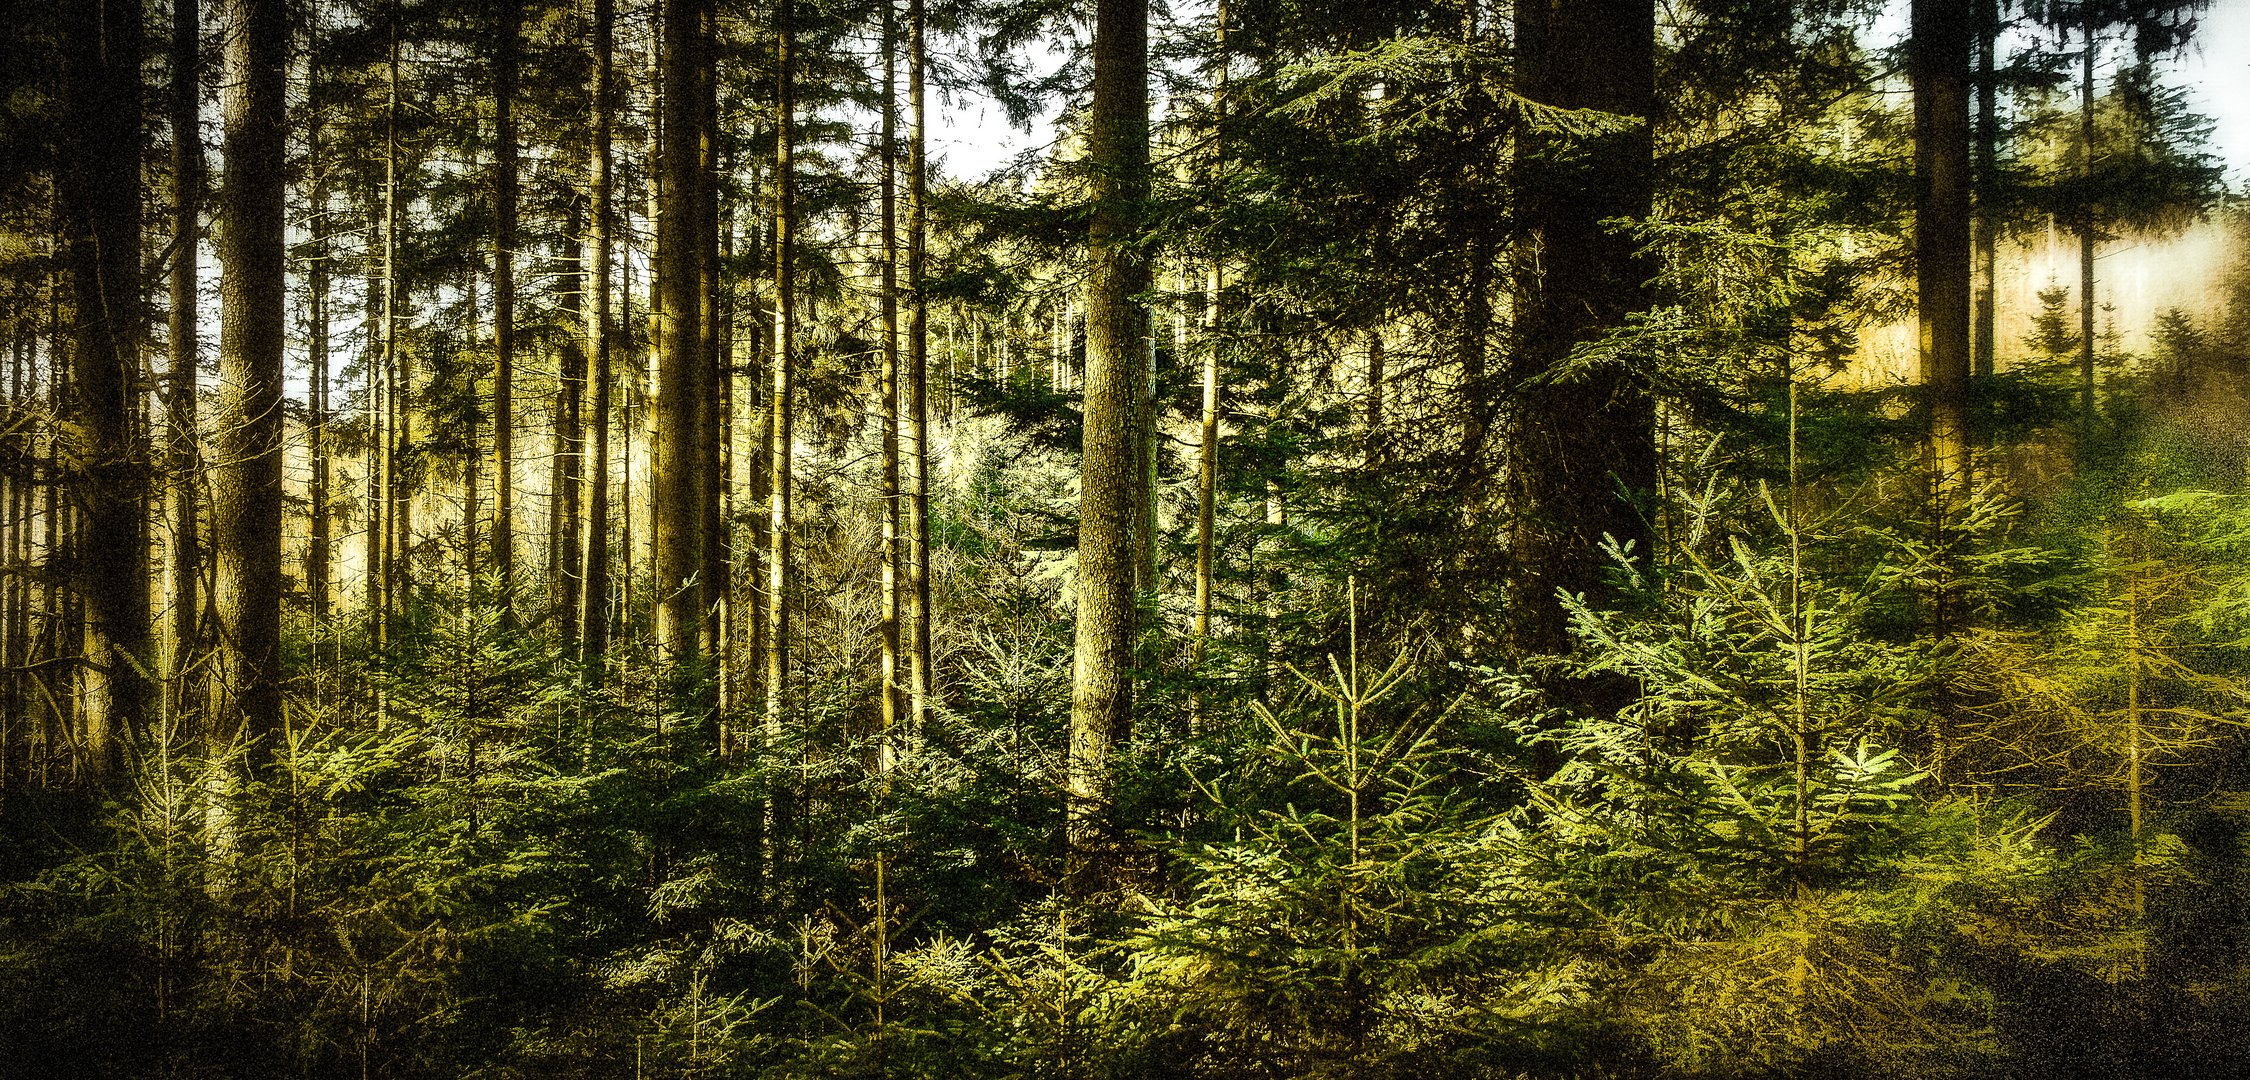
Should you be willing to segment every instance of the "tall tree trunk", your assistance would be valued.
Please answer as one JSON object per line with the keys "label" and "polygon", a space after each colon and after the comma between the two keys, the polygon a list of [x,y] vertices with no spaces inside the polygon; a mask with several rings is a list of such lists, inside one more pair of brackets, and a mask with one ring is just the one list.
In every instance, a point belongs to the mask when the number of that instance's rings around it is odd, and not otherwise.
{"label": "tall tree trunk", "polygon": [[[772,309],[759,309],[750,323],[750,359],[744,404],[752,421],[746,440],[749,450],[746,463],[747,504],[762,516],[770,507],[771,453],[772,449],[770,395],[772,352],[770,333],[777,319]],[[769,532],[762,522],[749,528],[750,542],[743,573],[748,583],[745,597],[748,619],[745,647],[747,661],[746,698],[761,700],[768,635],[766,592],[770,561],[768,550]],[[748,265],[769,266],[774,248],[775,215],[766,215]]]}
{"label": "tall tree trunk", "polygon": [[[517,135],[513,101],[517,93],[523,0],[506,0],[501,5],[494,77],[496,154],[494,184],[494,347],[493,434],[494,500],[491,541],[493,569],[499,580],[501,605],[513,603],[514,540],[513,386],[514,382],[515,300],[514,258],[516,245],[519,176]],[[568,625],[570,609],[565,609],[563,624]]]}
{"label": "tall tree trunk", "polygon": [[1087,127],[1087,151],[1092,168],[1087,287],[1088,341],[1084,395],[1084,430],[1077,568],[1078,601],[1067,790],[1074,890],[1084,896],[1106,891],[1111,883],[1108,849],[1114,749],[1129,731],[1137,608],[1135,591],[1137,511],[1146,479],[1135,443],[1144,433],[1140,384],[1146,376],[1142,315],[1134,298],[1147,288],[1149,269],[1139,248],[1141,204],[1147,196],[1149,151],[1147,0],[1097,0],[1093,48],[1093,91]]}
{"label": "tall tree trunk", "polygon": [[214,471],[215,603],[219,624],[213,715],[223,731],[265,740],[281,733],[280,617],[284,322],[284,86],[288,44],[287,6],[280,0],[227,0],[231,13],[224,100],[226,183],[222,190],[222,333],[217,466]]}
{"label": "tall tree trunk", "polygon": [[[723,632],[729,597],[727,504],[730,478],[725,473],[725,447],[732,376],[723,321],[725,290],[720,259],[717,181],[720,166],[718,136],[716,17],[715,0],[697,3],[695,91],[696,143],[694,202],[694,244],[699,337],[697,351],[702,364],[697,405],[696,490],[695,505],[700,561],[695,571],[700,590],[699,627],[701,652],[719,669],[727,657]],[[728,672],[716,669],[712,688],[723,698],[729,686]]]}
{"label": "tall tree trunk", "polygon": [[74,298],[73,494],[87,524],[74,568],[74,588],[83,601],[85,763],[93,776],[110,776],[122,762],[125,741],[140,733],[149,689],[150,576],[147,572],[147,459],[140,433],[138,379],[145,328],[141,282],[140,172],[142,160],[140,69],[145,37],[139,0],[88,0],[63,6],[68,131],[58,195]]}
{"label": "tall tree trunk", "polygon": [[[1643,126],[1595,139],[1568,162],[1531,153],[1522,164],[1519,218],[1524,229],[1515,276],[1516,386],[1521,387],[1509,426],[1511,521],[1510,638],[1518,655],[1562,652],[1570,645],[1558,590],[1602,597],[1604,535],[1647,553],[1651,533],[1629,496],[1655,487],[1654,404],[1632,375],[1604,369],[1569,382],[1538,381],[1578,344],[1601,338],[1646,303],[1641,283],[1649,277],[1630,236],[1601,224],[1609,219],[1644,219],[1650,210],[1651,136]],[[1650,0],[1526,0],[1517,6],[1520,93],[1538,103],[1648,118],[1654,115],[1654,7]]]}
{"label": "tall tree trunk", "polygon": [[1955,0],[1915,0],[1911,9],[1911,75],[1915,105],[1916,224],[1915,229],[1921,376],[1930,397],[1929,459],[1943,507],[1965,503],[1970,477],[1967,387],[1972,368],[1971,343],[1972,260],[1970,202],[1971,139],[1969,106],[1970,54],[1974,34],[1969,12]]}
{"label": "tall tree trunk", "polygon": [[388,278],[385,268],[386,248],[380,237],[381,198],[374,192],[363,192],[362,209],[370,225],[364,240],[362,267],[364,273],[362,359],[365,421],[369,435],[362,448],[362,475],[365,507],[362,539],[362,605],[368,622],[369,640],[373,643],[379,630],[382,596],[383,539],[387,534],[384,500],[384,471],[387,467],[384,356],[384,316]]}
{"label": "tall tree trunk", "polygon": [[766,546],[765,689],[766,724],[769,743],[778,738],[787,722],[790,626],[793,441],[795,197],[795,33],[793,0],[780,0],[776,15],[777,57],[775,197],[773,245],[774,316],[768,429],[768,534]]}
{"label": "tall tree trunk", "polygon": [[399,182],[400,151],[398,129],[401,109],[397,15],[395,3],[389,12],[386,72],[385,167],[382,201],[382,285],[381,346],[375,390],[381,421],[377,428],[376,504],[378,521],[372,525],[375,556],[368,569],[374,646],[379,656],[387,651],[395,600],[399,529],[398,451],[400,446],[398,329],[401,316],[399,293],[403,284],[398,270]]}
{"label": "tall tree trunk", "polygon": [[906,167],[906,246],[905,285],[908,303],[906,332],[904,466],[906,508],[908,616],[906,649],[909,666],[910,729],[919,732],[927,718],[934,686],[931,608],[929,502],[929,426],[927,294],[924,281],[927,241],[927,192],[925,71],[926,17],[924,0],[907,0],[907,74],[910,117]]}
{"label": "tall tree trunk", "polygon": [[699,172],[701,111],[697,104],[703,54],[700,45],[700,4],[695,0],[662,0],[662,131],[658,169],[671,200],[657,225],[656,244],[658,315],[663,330],[654,406],[655,464],[655,644],[667,661],[677,662],[696,655],[701,622],[699,485],[701,397],[704,392],[700,298]]}
{"label": "tall tree trunk", "polygon": [[[308,308],[308,410],[307,437],[311,471],[308,483],[309,535],[305,561],[305,587],[315,622],[324,626],[330,614],[330,584],[333,578],[330,451],[328,435],[329,401],[330,235],[323,113],[314,105],[308,123],[308,167],[312,172],[310,196],[312,251],[307,268]],[[318,92],[317,66],[308,64],[308,99]]]}
{"label": "tall tree trunk", "polygon": [[1972,370],[1979,376],[1993,375],[1996,369],[1996,261],[1999,185],[1997,157],[1998,135],[1998,80],[1996,70],[1996,41],[2000,26],[1999,0],[1977,0],[1977,111],[1975,123],[1974,230],[1976,287],[1975,291]]}
{"label": "tall tree trunk", "polygon": [[[2077,230],[2080,242],[2080,322],[2079,403],[2082,424],[2090,431],[2096,416],[2096,315],[2095,284],[2096,228],[2093,205],[2084,202],[2078,209]],[[2097,9],[2089,4],[2086,9],[2080,80],[2080,179],[2090,181],[2093,171],[2095,128],[2095,71],[2098,48]]]}
{"label": "tall tree trunk", "polygon": [[[1216,248],[1209,255],[1204,301],[1200,431],[1197,486],[1198,490],[1194,644],[1194,660],[1199,668],[1206,660],[1215,598],[1215,531],[1219,460],[1219,396],[1221,353],[1223,262]],[[1216,13],[1216,64],[1212,94],[1213,120],[1211,180],[1216,185],[1225,179],[1228,78],[1231,58],[1227,51],[1228,3],[1220,0]],[[1203,698],[1199,692],[1196,701],[1196,721],[1203,721]]]}
{"label": "tall tree trunk", "polygon": [[198,254],[199,216],[204,183],[201,132],[201,81],[199,0],[173,0],[170,104],[173,178],[173,260],[170,270],[170,305],[168,328],[166,500],[171,536],[168,576],[172,604],[167,628],[166,669],[168,712],[176,718],[198,699],[191,682],[200,629],[200,552],[197,490],[200,477],[196,423],[199,357],[198,324]]}
{"label": "tall tree trunk", "polygon": [[609,322],[611,202],[615,0],[592,0],[593,68],[591,90],[592,117],[589,168],[589,228],[582,258],[588,278],[585,333],[592,371],[591,439],[585,467],[584,526],[580,540],[584,577],[579,618],[580,656],[591,684],[601,685],[609,636],[609,440],[611,389]]}
{"label": "tall tree trunk", "polygon": [[[572,624],[583,608],[583,565],[580,539],[584,442],[584,396],[587,380],[588,357],[586,349],[593,344],[567,340],[562,344],[554,419],[551,497],[553,575],[550,588],[553,606],[566,644],[578,629]],[[578,320],[588,300],[579,204],[573,200],[566,212],[563,270],[558,305],[566,322]]]}
{"label": "tall tree trunk", "polygon": [[890,736],[902,720],[901,699],[910,666],[902,662],[902,646],[911,643],[911,633],[901,623],[908,606],[904,601],[901,565],[905,550],[900,428],[902,419],[900,335],[898,300],[899,225],[897,199],[897,56],[900,44],[895,2],[883,0],[883,72],[880,158],[881,284],[882,355],[877,394],[881,411],[882,493],[883,508],[881,585],[883,602],[880,709],[885,754]]}

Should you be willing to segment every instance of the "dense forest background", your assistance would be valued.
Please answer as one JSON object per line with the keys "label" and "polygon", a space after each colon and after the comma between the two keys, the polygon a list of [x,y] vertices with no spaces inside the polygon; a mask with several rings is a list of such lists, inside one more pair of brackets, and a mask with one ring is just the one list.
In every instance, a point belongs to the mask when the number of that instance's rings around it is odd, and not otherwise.
{"label": "dense forest background", "polygon": [[[2164,312],[2126,349],[2099,253],[2194,227],[2250,238],[2169,64],[2196,43],[2196,0],[1444,0],[1226,0],[1165,10],[1140,0],[5,0],[0,41],[0,1077],[2228,1077],[2250,1050],[2250,264],[2232,262],[2210,310]],[[986,177],[951,174],[929,153],[936,113],[957,95],[1055,123],[1056,140]],[[2006,251],[2040,233],[2075,245],[2024,335],[1998,314]],[[1870,377],[1866,336],[1909,321],[1915,377]]]}

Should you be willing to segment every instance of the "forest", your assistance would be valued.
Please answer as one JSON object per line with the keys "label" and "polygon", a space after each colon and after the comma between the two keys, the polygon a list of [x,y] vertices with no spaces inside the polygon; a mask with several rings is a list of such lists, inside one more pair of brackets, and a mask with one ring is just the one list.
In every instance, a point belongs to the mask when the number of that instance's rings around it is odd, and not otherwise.
{"label": "forest", "polygon": [[[2208,32],[2208,0],[177,0],[0,0],[0,1080],[68,1077],[1823,1078],[2238,1077],[2250,1034],[2250,225],[2179,72]],[[2120,254],[2218,235],[2205,302],[2140,313]]]}

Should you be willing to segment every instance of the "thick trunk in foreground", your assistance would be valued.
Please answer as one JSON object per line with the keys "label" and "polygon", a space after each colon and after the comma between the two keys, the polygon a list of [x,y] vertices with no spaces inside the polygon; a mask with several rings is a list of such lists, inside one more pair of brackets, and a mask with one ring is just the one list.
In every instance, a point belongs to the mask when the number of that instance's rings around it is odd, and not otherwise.
{"label": "thick trunk in foreground", "polygon": [[1071,888],[1082,895],[1101,893],[1111,886],[1109,813],[1115,748],[1128,734],[1133,696],[1132,666],[1137,625],[1135,534],[1145,475],[1136,442],[1143,436],[1140,383],[1146,373],[1143,318],[1134,297],[1148,287],[1148,267],[1137,245],[1140,209],[1147,193],[1149,154],[1147,0],[1098,0],[1093,49],[1093,95],[1088,119],[1087,149],[1092,167],[1084,418],[1072,711],[1066,793],[1073,863]]}
{"label": "thick trunk in foreground", "polygon": [[[1642,283],[1650,276],[1631,237],[1602,224],[1605,220],[1646,218],[1651,204],[1651,140],[1644,126],[1594,139],[1574,154],[1534,137],[1519,168],[1520,217],[1525,233],[1516,272],[1515,382],[1520,388],[1508,432],[1511,521],[1510,637],[1517,655],[1562,652],[1570,645],[1558,591],[1603,596],[1605,534],[1646,555],[1651,534],[1631,496],[1655,486],[1654,404],[1633,375],[1607,367],[1568,382],[1531,382],[1565,359],[1572,347],[1622,327],[1628,314],[1646,305]],[[1528,0],[1517,7],[1521,93],[1542,104],[1647,118],[1654,114],[1654,12],[1651,0]]]}
{"label": "thick trunk in foreground", "polygon": [[1943,506],[1964,503],[1970,479],[1967,387],[1971,371],[1971,294],[1969,56],[1973,35],[1969,12],[1952,0],[1916,0],[1912,6],[1911,77],[1915,99],[1916,255],[1921,377],[1930,400],[1929,459]]}
{"label": "thick trunk in foreground", "polygon": [[138,375],[145,329],[141,295],[140,178],[142,147],[139,73],[144,33],[140,0],[82,0],[62,5],[66,113],[69,130],[56,194],[75,307],[72,347],[72,495],[85,521],[72,577],[83,603],[85,762],[93,776],[109,775],[122,763],[125,742],[140,733],[149,691],[150,576],[147,570],[147,459],[139,428]]}
{"label": "thick trunk in foreground", "polygon": [[282,0],[230,0],[224,105],[226,183],[222,191],[221,224],[222,294],[221,391],[217,421],[219,461],[214,471],[214,597],[219,626],[212,713],[222,731],[265,740],[281,733],[280,626],[284,301],[283,197],[285,176],[283,75],[287,58],[287,10]]}
{"label": "thick trunk in foreground", "polygon": [[700,66],[706,62],[700,34],[700,4],[695,0],[664,0],[662,7],[661,135],[658,167],[664,190],[672,199],[658,220],[656,239],[657,305],[663,335],[657,364],[653,430],[655,438],[654,527],[655,646],[669,662],[696,655],[702,622],[700,485],[701,403],[705,388],[700,296],[701,260],[699,177],[701,110],[697,105]]}

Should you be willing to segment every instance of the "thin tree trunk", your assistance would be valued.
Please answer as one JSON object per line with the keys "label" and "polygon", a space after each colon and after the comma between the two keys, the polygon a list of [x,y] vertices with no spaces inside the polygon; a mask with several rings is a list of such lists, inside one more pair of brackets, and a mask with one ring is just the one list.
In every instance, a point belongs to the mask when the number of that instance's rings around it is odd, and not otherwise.
{"label": "thin tree trunk", "polygon": [[201,136],[200,37],[199,0],[173,0],[170,117],[173,141],[174,213],[168,332],[166,492],[171,539],[168,576],[172,605],[167,630],[167,710],[176,720],[198,697],[191,683],[198,640],[200,605],[200,554],[197,487],[200,477],[196,423],[199,356],[197,291],[199,214],[204,181]]}
{"label": "thin tree trunk", "polygon": [[1977,376],[1990,376],[1996,371],[1996,238],[1999,177],[1997,163],[1998,129],[1998,83],[1996,71],[1996,40],[1999,29],[1999,0],[1977,0],[1977,112],[1975,122],[1975,289],[1972,367]]}
{"label": "thin tree trunk", "polygon": [[926,14],[924,0],[907,0],[907,72],[910,125],[906,167],[906,246],[905,287],[907,294],[904,457],[906,510],[908,615],[907,656],[909,664],[910,730],[920,732],[927,719],[934,687],[930,572],[928,347],[927,296],[924,280],[927,242],[927,193],[925,69]]}
{"label": "thin tree trunk", "polygon": [[[1194,661],[1199,668],[1206,660],[1215,594],[1215,532],[1219,450],[1219,396],[1221,353],[1223,262],[1218,251],[1210,251],[1203,318],[1202,388],[1199,447]],[[1229,7],[1226,0],[1217,4],[1215,39],[1217,59],[1213,82],[1212,180],[1216,184],[1224,179],[1226,163],[1226,116],[1230,59],[1227,49]],[[1199,692],[1196,701],[1197,721],[1202,721],[1203,699]]]}
{"label": "thin tree trunk", "polygon": [[1970,202],[1971,135],[1968,103],[1973,32],[1968,13],[1952,0],[1917,0],[1912,6],[1912,76],[1915,104],[1917,310],[1919,319],[1921,376],[1930,396],[1929,458],[1943,507],[1965,504],[1970,480],[1967,386],[1971,371],[1971,301],[1972,261]]}
{"label": "thin tree trunk", "polygon": [[[307,437],[311,471],[308,486],[309,535],[305,565],[305,585],[315,623],[325,626],[330,613],[330,584],[333,578],[330,447],[328,442],[329,402],[330,235],[322,111],[315,108],[309,122],[308,167],[313,171],[310,228],[313,244],[307,272],[308,295],[308,383],[309,411]],[[317,92],[317,67],[309,67],[308,94]]]}
{"label": "thin tree trunk", "polygon": [[369,568],[374,643],[377,656],[387,653],[395,596],[399,507],[397,472],[400,435],[398,329],[401,315],[399,296],[401,281],[397,266],[399,209],[399,54],[395,3],[390,13],[386,71],[385,170],[382,213],[383,223],[381,349],[378,392],[381,421],[377,435],[377,478],[380,527],[376,535],[376,557]]}
{"label": "thin tree trunk", "polygon": [[386,267],[387,248],[378,237],[380,210],[377,197],[369,192],[363,205],[371,225],[364,247],[364,328],[362,364],[365,373],[364,410],[369,436],[363,450],[362,469],[366,509],[362,535],[363,601],[371,642],[379,636],[383,598],[383,538],[387,535],[385,491],[387,413],[386,404],[387,376],[384,371],[384,313],[387,305],[388,277]]}
{"label": "thin tree trunk", "polygon": [[591,95],[592,110],[589,180],[590,221],[582,261],[588,272],[585,336],[592,367],[591,441],[585,469],[585,518],[581,545],[584,579],[579,616],[580,654],[590,684],[602,684],[609,637],[609,436],[611,400],[610,342],[609,338],[610,246],[615,0],[592,0],[593,65]]}
{"label": "thin tree trunk", "polygon": [[896,116],[897,112],[896,60],[900,45],[895,3],[883,0],[883,77],[880,157],[881,279],[882,358],[877,393],[881,415],[882,489],[883,512],[881,585],[883,601],[880,707],[883,743],[877,754],[887,762],[890,737],[901,721],[901,698],[910,665],[902,663],[901,644],[911,644],[911,631],[902,627],[903,599],[901,565],[905,544],[902,525],[904,515],[900,452],[901,390],[900,330],[898,304],[898,237]]}
{"label": "thin tree trunk", "polygon": [[[585,431],[584,408],[589,342],[565,341],[560,350],[560,364],[554,422],[551,492],[554,573],[550,591],[567,647],[576,629],[571,622],[582,611],[583,569],[580,535],[581,493]],[[579,322],[588,291],[579,207],[573,200],[566,213],[562,279],[559,283],[559,306],[566,322]]]}
{"label": "thin tree trunk", "polygon": [[[724,511],[728,478],[724,474],[723,434],[728,421],[723,409],[729,378],[721,317],[724,289],[719,258],[717,65],[715,0],[697,2],[693,107],[697,153],[694,165],[692,252],[696,261],[697,353],[701,361],[696,407],[696,494],[694,502],[700,559],[695,571],[700,592],[698,617],[701,651],[716,665],[722,658],[721,628],[727,597],[727,552]],[[713,689],[726,681],[721,675]]]}
{"label": "thin tree trunk", "polygon": [[1133,695],[1132,667],[1137,626],[1135,518],[1146,480],[1135,441],[1143,437],[1141,381],[1146,377],[1142,316],[1134,299],[1148,284],[1148,268],[1139,249],[1138,208],[1147,193],[1149,154],[1147,0],[1097,0],[1093,51],[1093,91],[1087,127],[1087,153],[1094,167],[1089,247],[1087,368],[1084,387],[1084,437],[1077,567],[1078,602],[1067,789],[1073,891],[1086,896],[1108,891],[1114,869],[1105,854],[1111,843],[1112,755],[1129,730]]}
{"label": "thin tree trunk", "polygon": [[[2078,207],[2081,279],[2079,295],[2081,340],[2079,372],[2081,421],[2090,430],[2096,416],[2095,390],[2096,380],[2096,338],[2095,274],[2096,228],[2091,204]],[[2089,181],[2093,171],[2095,127],[2094,92],[2098,37],[2093,6],[2089,5],[2084,29],[2085,47],[2082,56],[2080,84],[2080,178]]]}
{"label": "thin tree trunk", "polygon": [[138,429],[140,350],[146,331],[141,288],[140,172],[142,157],[140,70],[145,34],[139,0],[85,0],[62,6],[66,113],[70,133],[57,189],[74,297],[73,483],[75,500],[87,520],[73,577],[83,604],[85,767],[94,777],[110,777],[122,765],[125,742],[141,732],[149,685],[150,576],[147,572],[147,454]]}
{"label": "thin tree trunk", "polygon": [[795,211],[795,32],[792,0],[781,0],[776,13],[777,61],[775,199],[773,252],[774,320],[768,430],[768,535],[766,547],[765,688],[766,725],[769,744],[778,740],[787,723],[790,629],[793,431]]}
{"label": "thin tree trunk", "polygon": [[219,618],[217,686],[212,712],[224,731],[258,739],[276,738],[281,730],[280,612],[284,322],[283,216],[285,111],[283,79],[289,42],[287,8],[280,0],[228,0],[231,13],[224,101],[227,180],[222,192],[222,295],[221,392],[217,430],[219,461],[214,473],[215,604]]}
{"label": "thin tree trunk", "polygon": [[[517,135],[513,102],[517,92],[522,13],[522,0],[508,0],[500,5],[500,32],[495,61],[494,94],[496,154],[494,184],[494,347],[493,434],[494,500],[491,543],[492,565],[500,587],[499,601],[504,607],[513,603],[514,547],[514,508],[513,417],[515,316],[514,258],[516,245],[519,177]],[[565,608],[564,625],[568,625],[570,608]]]}

